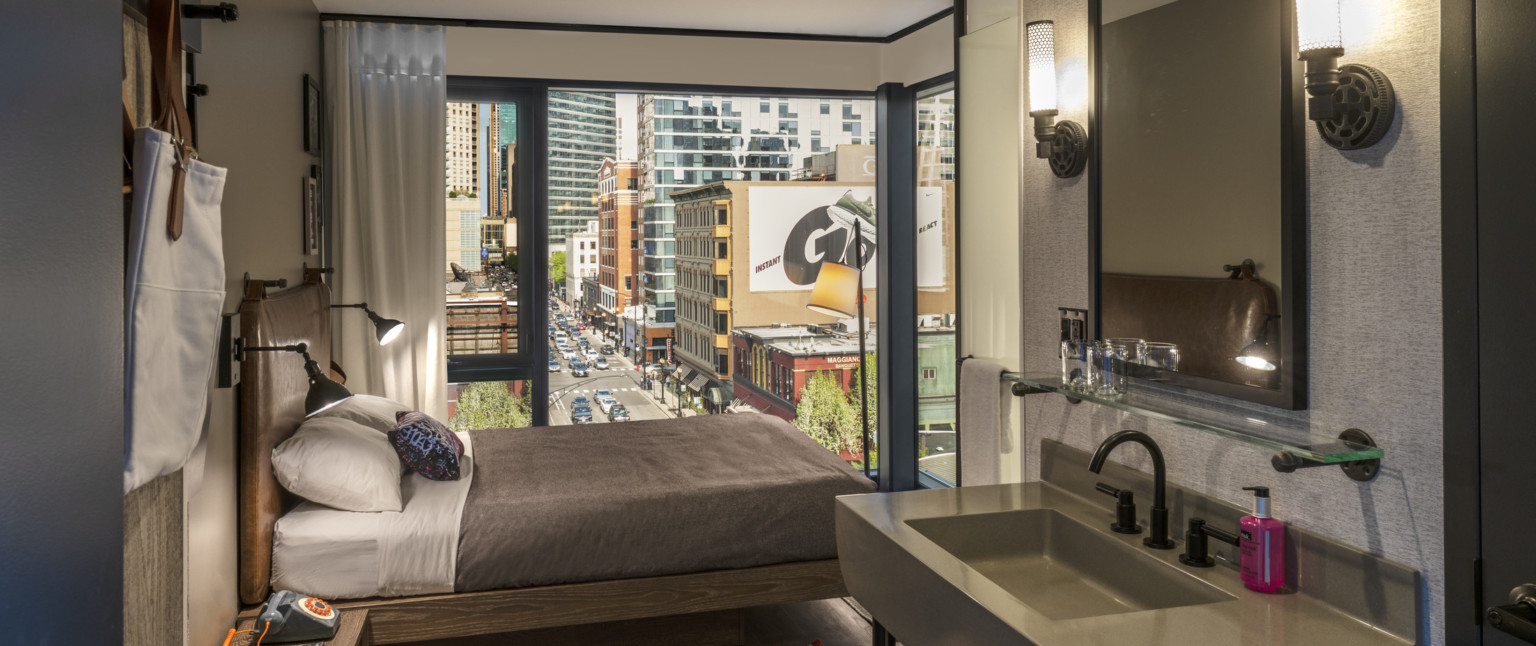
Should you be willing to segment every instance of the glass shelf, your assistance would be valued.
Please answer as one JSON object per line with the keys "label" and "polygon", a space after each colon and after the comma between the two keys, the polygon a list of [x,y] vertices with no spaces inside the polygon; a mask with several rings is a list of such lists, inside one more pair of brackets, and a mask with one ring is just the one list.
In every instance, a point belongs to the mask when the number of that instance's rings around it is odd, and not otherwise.
{"label": "glass shelf", "polygon": [[1343,440],[1338,437],[1342,429],[1317,428],[1307,422],[1281,419],[1260,419],[1254,414],[1235,409],[1218,409],[1191,397],[1156,389],[1133,380],[1125,395],[1117,397],[1102,396],[1067,389],[1056,374],[1023,374],[1004,372],[1003,380],[1025,385],[1040,392],[1056,393],[1147,417],[1164,421],[1277,451],[1322,464],[1336,464],[1384,458],[1383,448]]}

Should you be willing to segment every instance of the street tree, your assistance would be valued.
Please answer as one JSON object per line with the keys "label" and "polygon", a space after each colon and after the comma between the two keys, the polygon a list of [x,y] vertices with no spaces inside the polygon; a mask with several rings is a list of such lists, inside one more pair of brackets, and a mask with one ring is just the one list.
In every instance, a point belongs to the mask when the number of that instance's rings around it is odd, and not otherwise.
{"label": "street tree", "polygon": [[563,283],[566,279],[566,251],[558,251],[551,254],[549,260],[549,278],[556,283]]}
{"label": "street tree", "polygon": [[532,425],[530,401],[527,396],[519,397],[512,394],[504,382],[475,382],[470,384],[460,393],[455,412],[448,422],[449,429],[456,431],[465,431],[487,429],[524,428]]}
{"label": "street tree", "polygon": [[862,449],[862,440],[857,410],[852,407],[838,378],[829,372],[817,372],[808,381],[802,392],[796,410],[796,426],[817,442],[834,453],[847,453],[855,455]]}

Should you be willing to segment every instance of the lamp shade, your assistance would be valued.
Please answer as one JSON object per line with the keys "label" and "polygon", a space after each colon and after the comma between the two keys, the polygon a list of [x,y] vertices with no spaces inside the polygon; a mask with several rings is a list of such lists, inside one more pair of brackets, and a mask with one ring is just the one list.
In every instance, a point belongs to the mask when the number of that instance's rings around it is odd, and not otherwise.
{"label": "lamp shade", "polygon": [[1268,331],[1270,322],[1281,317],[1275,314],[1267,314],[1254,341],[1244,348],[1234,359],[1239,363],[1250,368],[1265,371],[1273,371],[1277,369],[1279,359],[1274,347],[1269,341]]}
{"label": "lamp shade", "polygon": [[1245,366],[1264,371],[1276,371],[1276,357],[1273,349],[1266,340],[1261,339],[1249,344],[1234,360]]}
{"label": "lamp shade", "polygon": [[1324,50],[1342,50],[1339,0],[1295,0],[1299,52],[1303,54],[1313,51]]}
{"label": "lamp shade", "polygon": [[354,396],[348,389],[327,377],[320,369],[317,362],[311,359],[307,359],[304,368],[309,377],[310,385],[305,400],[305,407],[306,417],[310,417],[350,398]]}
{"label": "lamp shade", "polygon": [[378,342],[381,345],[387,345],[394,340],[403,332],[404,324],[400,320],[382,318],[370,311],[369,315],[375,325]]}
{"label": "lamp shade", "polygon": [[809,310],[839,318],[854,318],[857,307],[857,299],[861,295],[859,270],[849,266],[835,262],[828,261],[822,263],[807,306]]}
{"label": "lamp shade", "polygon": [[1054,113],[1058,109],[1054,39],[1054,22],[1046,20],[1027,23],[1026,30],[1029,64],[1029,109],[1031,113],[1047,111]]}

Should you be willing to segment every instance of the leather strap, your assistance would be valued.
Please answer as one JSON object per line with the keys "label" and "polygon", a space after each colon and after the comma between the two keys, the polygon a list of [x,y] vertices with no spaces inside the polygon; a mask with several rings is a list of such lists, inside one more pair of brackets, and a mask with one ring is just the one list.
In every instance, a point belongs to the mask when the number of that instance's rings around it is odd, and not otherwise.
{"label": "leather strap", "polygon": [[181,235],[185,178],[188,163],[198,155],[190,142],[190,120],[184,103],[181,46],[182,42],[180,12],[180,0],[151,0],[148,13],[148,34],[152,60],[153,116],[152,126],[170,134],[177,150],[168,209],[167,232],[172,240],[178,240]]}

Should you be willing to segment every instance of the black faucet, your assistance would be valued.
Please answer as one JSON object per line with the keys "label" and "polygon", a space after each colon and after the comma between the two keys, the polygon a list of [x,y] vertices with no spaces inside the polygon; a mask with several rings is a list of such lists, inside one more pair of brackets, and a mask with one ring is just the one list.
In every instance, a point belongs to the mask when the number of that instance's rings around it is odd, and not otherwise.
{"label": "black faucet", "polygon": [[1096,474],[1100,472],[1109,453],[1117,446],[1126,442],[1134,442],[1143,445],[1152,457],[1154,469],[1154,498],[1150,521],[1151,535],[1143,539],[1144,544],[1155,549],[1173,549],[1176,543],[1168,537],[1168,510],[1166,506],[1166,467],[1161,450],[1154,440],[1144,432],[1132,430],[1123,430],[1108,437],[1098,448],[1090,463],[1089,470]]}

